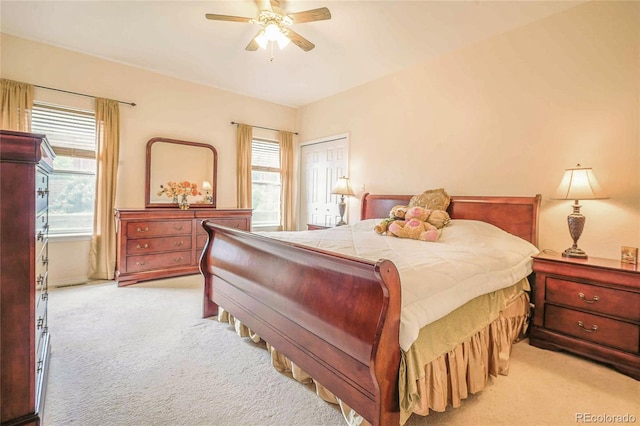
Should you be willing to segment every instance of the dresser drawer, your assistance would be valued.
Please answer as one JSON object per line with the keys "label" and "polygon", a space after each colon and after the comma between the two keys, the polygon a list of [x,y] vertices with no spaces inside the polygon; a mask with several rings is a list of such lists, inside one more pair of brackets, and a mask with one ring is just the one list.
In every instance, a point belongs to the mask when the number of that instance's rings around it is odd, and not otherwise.
{"label": "dresser drawer", "polygon": [[178,251],[176,252],[162,253],[150,255],[130,256],[127,259],[127,272],[137,272],[176,267],[179,266],[187,266],[191,264],[191,251]]}
{"label": "dresser drawer", "polygon": [[127,232],[128,238],[145,238],[155,236],[164,236],[184,234],[191,234],[191,220],[176,220],[174,221],[144,221],[127,223]]}
{"label": "dresser drawer", "polygon": [[546,300],[550,302],[556,303],[594,312],[610,315],[634,321],[640,321],[640,294],[614,289],[597,286],[566,280],[548,277],[546,281]]}
{"label": "dresser drawer", "polygon": [[35,192],[35,211],[37,214],[48,207],[48,199],[49,195],[48,184],[48,176],[44,173],[37,170],[35,180],[36,185]]}
{"label": "dresser drawer", "polygon": [[46,354],[47,349],[46,345],[49,337],[48,327],[46,324],[40,332],[36,337],[36,357],[35,372],[38,376],[42,371],[44,367],[46,360],[47,352]]}
{"label": "dresser drawer", "polygon": [[546,305],[545,310],[545,317],[544,324],[545,328],[559,332],[585,340],[605,345],[623,350],[628,352],[637,353],[639,352],[640,331],[638,325],[636,325],[625,322],[551,305]]}
{"label": "dresser drawer", "polygon": [[48,291],[46,288],[36,293],[36,311],[40,305],[44,305],[48,303]]}
{"label": "dresser drawer", "polygon": [[46,240],[39,245],[36,245],[36,248],[39,249],[38,254],[35,261],[35,270],[36,276],[40,275],[44,275],[48,268],[48,241]]}
{"label": "dresser drawer", "polygon": [[35,280],[36,278],[35,286],[36,292],[42,292],[47,290],[48,272],[49,271],[44,271],[44,272],[37,275],[36,276]]}
{"label": "dresser drawer", "polygon": [[[231,228],[243,230],[247,230],[247,220],[242,219],[228,218],[215,218],[211,219],[207,219],[214,223],[219,225]],[[206,234],[206,232],[202,225],[200,220],[197,225],[197,234]]]}
{"label": "dresser drawer", "polygon": [[48,216],[46,208],[36,216],[35,223],[36,241],[43,241],[47,237],[48,233]]}
{"label": "dresser drawer", "polygon": [[129,255],[135,255],[168,251],[185,250],[191,248],[191,234],[186,235],[160,238],[146,238],[131,240],[127,240],[127,251]]}
{"label": "dresser drawer", "polygon": [[41,303],[36,307],[35,326],[35,339],[37,343],[46,330],[48,330],[47,316],[47,312],[48,304],[46,303]]}
{"label": "dresser drawer", "polygon": [[196,248],[199,250],[201,250],[205,245],[207,241],[208,237],[209,236],[205,233],[203,234],[198,234],[197,237],[197,243]]}

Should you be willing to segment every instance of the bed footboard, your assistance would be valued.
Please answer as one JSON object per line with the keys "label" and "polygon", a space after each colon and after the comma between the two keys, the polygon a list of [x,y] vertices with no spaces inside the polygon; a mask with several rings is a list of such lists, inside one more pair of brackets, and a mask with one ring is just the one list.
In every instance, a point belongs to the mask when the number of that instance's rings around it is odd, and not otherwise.
{"label": "bed footboard", "polygon": [[388,261],[373,262],[328,252],[228,228],[204,220],[203,225],[210,237],[201,257],[200,266],[204,279],[204,317],[216,315],[218,305],[222,306],[374,425],[399,424],[398,379],[400,352],[398,339],[401,307],[399,274],[394,264]]}

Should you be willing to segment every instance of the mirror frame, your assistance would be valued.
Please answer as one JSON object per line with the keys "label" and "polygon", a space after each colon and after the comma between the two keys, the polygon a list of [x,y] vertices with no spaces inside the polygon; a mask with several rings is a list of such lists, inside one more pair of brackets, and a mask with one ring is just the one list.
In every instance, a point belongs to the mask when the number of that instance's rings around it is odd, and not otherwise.
{"label": "mirror frame", "polygon": [[146,164],[145,197],[145,208],[174,208],[178,209],[178,206],[171,203],[159,203],[150,201],[151,187],[151,178],[152,148],[155,143],[159,142],[203,148],[211,150],[213,157],[213,173],[211,177],[212,193],[213,202],[207,204],[193,203],[188,206],[191,208],[216,208],[217,188],[217,150],[212,146],[207,144],[187,141],[178,140],[160,137],[154,137],[147,142],[146,151]]}

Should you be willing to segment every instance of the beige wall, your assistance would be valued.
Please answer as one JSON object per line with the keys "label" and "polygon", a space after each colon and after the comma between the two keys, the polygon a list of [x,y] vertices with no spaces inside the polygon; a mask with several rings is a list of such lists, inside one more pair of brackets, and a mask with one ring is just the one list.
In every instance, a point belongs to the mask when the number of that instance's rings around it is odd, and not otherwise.
{"label": "beige wall", "polygon": [[[572,202],[550,200],[565,168],[577,164],[592,166],[611,199],[581,202],[588,221],[579,245],[593,256],[619,258],[621,245],[640,246],[640,131],[639,2],[597,2],[585,4],[517,30],[323,100],[298,110],[184,81],[102,59],[5,35],[1,35],[1,77],[138,103],[137,107],[121,106],[121,147],[117,207],[138,209],[144,205],[145,142],[156,136],[210,143],[218,149],[218,206],[235,206],[235,128],[229,121],[242,121],[265,126],[300,131],[299,141],[344,133],[350,133],[350,171],[355,190],[365,184],[366,191],[376,193],[416,193],[429,188],[444,187],[454,195],[543,195],[540,248],[561,251],[571,244],[565,220]],[[86,264],[77,261],[87,252],[87,242],[69,241],[51,244],[52,283],[71,283],[86,275]],[[92,108],[91,99],[36,89],[36,99],[65,105]],[[351,219],[359,216],[359,204],[355,198],[349,204]]]}
{"label": "beige wall", "polygon": [[[1,74],[3,78],[136,103],[135,107],[121,105],[121,140],[118,185],[116,205],[121,208],[144,208],[145,158],[147,140],[157,136],[212,144],[218,152],[218,185],[217,206],[222,207],[236,207],[235,164],[235,127],[229,122],[237,121],[289,130],[294,128],[297,110],[252,98],[176,79],[133,67],[2,34],[1,39]],[[59,242],[52,241],[50,254],[51,262],[59,265],[51,273],[51,283],[69,283],[86,274],[87,266],[75,256],[66,256],[66,253],[86,253],[86,249],[68,246],[75,244],[89,244],[85,242]],[[36,89],[35,96],[36,100],[92,109],[92,99],[40,89]]]}
{"label": "beige wall", "polygon": [[[640,73],[639,60],[640,2],[595,2],[586,4],[437,59],[303,107],[298,116],[298,130],[302,141],[339,133],[350,132],[350,172],[355,188],[365,185],[366,191],[374,193],[417,193],[430,188],[443,187],[453,195],[527,195],[539,193],[543,195],[539,248],[561,251],[571,245],[566,220],[573,201],[550,200],[565,169],[579,163],[593,168],[610,199],[580,202],[587,221],[579,246],[592,256],[620,258],[620,245],[640,246],[640,143],[639,120]],[[358,201],[352,200],[349,207],[352,219],[358,217]]]}

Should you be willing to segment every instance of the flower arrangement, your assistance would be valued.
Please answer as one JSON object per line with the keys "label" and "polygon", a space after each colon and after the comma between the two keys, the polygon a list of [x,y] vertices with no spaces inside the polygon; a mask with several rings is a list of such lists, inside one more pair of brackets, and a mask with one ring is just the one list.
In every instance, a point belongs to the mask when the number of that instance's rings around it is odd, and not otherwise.
{"label": "flower arrangement", "polygon": [[198,185],[194,182],[184,181],[176,182],[170,181],[165,185],[160,185],[161,190],[157,193],[158,197],[164,194],[169,198],[172,198],[173,202],[177,202],[177,199],[179,195],[183,196],[185,198],[189,195],[196,196],[202,194],[198,189]]}

